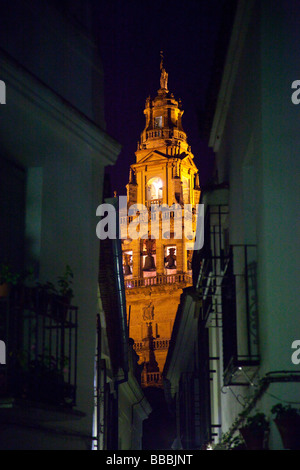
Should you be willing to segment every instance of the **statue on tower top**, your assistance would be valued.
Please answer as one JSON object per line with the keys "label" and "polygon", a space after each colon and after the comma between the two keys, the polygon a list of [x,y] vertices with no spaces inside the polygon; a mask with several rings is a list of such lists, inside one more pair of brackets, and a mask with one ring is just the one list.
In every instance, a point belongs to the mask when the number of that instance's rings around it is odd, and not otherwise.
{"label": "statue on tower top", "polygon": [[160,67],[161,72],[160,83],[161,89],[166,89],[167,91],[168,74],[164,68],[163,65],[163,51],[161,51],[160,54],[161,58]]}

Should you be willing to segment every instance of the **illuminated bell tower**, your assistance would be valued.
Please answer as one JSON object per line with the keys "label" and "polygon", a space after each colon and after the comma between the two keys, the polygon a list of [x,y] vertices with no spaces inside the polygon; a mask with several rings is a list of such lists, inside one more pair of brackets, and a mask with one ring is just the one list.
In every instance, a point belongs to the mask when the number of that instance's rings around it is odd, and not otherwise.
{"label": "illuminated bell tower", "polygon": [[[136,162],[130,168],[127,190],[127,208],[137,204],[143,204],[149,212],[148,238],[128,239],[122,241],[123,262],[129,329],[129,334],[135,341],[134,347],[140,358],[139,364],[143,364],[142,386],[162,386],[161,376],[166,358],[175,317],[183,288],[192,284],[191,258],[192,254],[192,242],[184,237],[184,226],[182,239],[174,236],[174,213],[170,212],[170,219],[169,231],[165,232],[162,223],[163,212],[155,213],[159,220],[159,236],[154,239],[150,237],[151,230],[150,219],[151,206],[157,209],[175,204],[184,210],[184,205],[190,204],[193,209],[200,199],[199,175],[193,160],[193,155],[182,126],[182,118],[183,112],[180,100],[177,101],[168,89],[168,75],[163,65],[163,57],[161,56],[160,70],[161,68],[160,87],[155,98],[147,98],[144,111],[146,122],[136,153]],[[132,217],[127,216],[127,223],[132,222]],[[183,216],[180,221],[183,225]]]}

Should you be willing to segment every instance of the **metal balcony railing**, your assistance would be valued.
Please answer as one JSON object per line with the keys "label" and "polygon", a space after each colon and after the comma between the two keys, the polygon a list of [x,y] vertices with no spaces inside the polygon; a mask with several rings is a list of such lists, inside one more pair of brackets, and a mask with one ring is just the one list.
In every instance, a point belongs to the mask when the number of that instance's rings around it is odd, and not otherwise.
{"label": "metal balcony railing", "polygon": [[257,293],[256,280],[257,276],[256,269],[256,246],[252,245],[233,245],[231,248],[230,262],[222,283],[222,316],[224,379],[224,385],[249,385],[259,366],[258,315]]}
{"label": "metal balcony railing", "polygon": [[77,346],[78,308],[67,304],[56,298],[38,289],[13,289],[9,298],[0,298],[0,325],[5,325],[5,341],[7,348],[7,364],[0,367],[0,397],[20,398],[35,402],[42,402],[47,404],[68,407],[73,407],[76,403],[77,367]]}
{"label": "metal balcony railing", "polygon": [[[220,250],[221,243],[213,243],[210,249],[205,247],[206,258],[202,258],[197,287],[201,291],[202,301],[202,319],[207,325],[222,326],[224,370],[224,385],[248,385],[256,371],[259,364],[258,321],[258,312],[256,282],[256,245],[231,245],[226,252]],[[215,241],[214,236],[209,241]]]}

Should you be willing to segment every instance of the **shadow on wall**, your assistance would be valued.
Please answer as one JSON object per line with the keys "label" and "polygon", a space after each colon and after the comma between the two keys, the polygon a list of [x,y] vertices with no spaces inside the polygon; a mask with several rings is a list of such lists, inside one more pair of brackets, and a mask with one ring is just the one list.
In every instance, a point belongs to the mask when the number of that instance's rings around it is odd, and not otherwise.
{"label": "shadow on wall", "polygon": [[142,450],[162,450],[171,449],[172,444],[176,436],[176,425],[175,416],[172,415],[165,400],[164,391],[163,389],[153,388],[149,387],[144,389],[144,393],[148,400],[153,410],[148,419],[144,421],[143,430],[143,435]]}

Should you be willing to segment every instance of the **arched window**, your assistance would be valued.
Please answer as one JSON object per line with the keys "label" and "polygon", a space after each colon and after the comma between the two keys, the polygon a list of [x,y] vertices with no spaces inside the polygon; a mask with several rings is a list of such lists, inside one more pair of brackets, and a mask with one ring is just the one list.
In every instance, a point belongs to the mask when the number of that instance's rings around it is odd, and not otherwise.
{"label": "arched window", "polygon": [[161,178],[156,177],[152,177],[147,183],[146,192],[147,201],[161,200],[162,198],[163,184]]}

